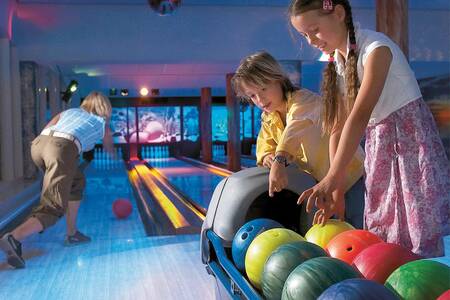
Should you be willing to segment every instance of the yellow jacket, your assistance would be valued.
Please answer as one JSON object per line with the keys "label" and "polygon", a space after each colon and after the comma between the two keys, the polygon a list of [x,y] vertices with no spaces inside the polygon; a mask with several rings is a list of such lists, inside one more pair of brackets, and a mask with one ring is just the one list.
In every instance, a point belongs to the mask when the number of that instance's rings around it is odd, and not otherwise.
{"label": "yellow jacket", "polygon": [[[324,178],[327,173],[330,166],[329,155],[329,135],[322,135],[320,120],[320,115],[322,103],[320,96],[309,91],[302,89],[289,95],[287,101],[287,108],[286,125],[285,127],[278,112],[268,113],[263,112],[261,116],[261,128],[257,140],[256,156],[257,160],[257,165],[261,166],[265,156],[279,151],[283,151],[289,153],[292,159],[301,169],[310,174],[318,181]],[[353,159],[347,168],[346,191],[363,175],[364,152],[361,147],[359,147]]]}

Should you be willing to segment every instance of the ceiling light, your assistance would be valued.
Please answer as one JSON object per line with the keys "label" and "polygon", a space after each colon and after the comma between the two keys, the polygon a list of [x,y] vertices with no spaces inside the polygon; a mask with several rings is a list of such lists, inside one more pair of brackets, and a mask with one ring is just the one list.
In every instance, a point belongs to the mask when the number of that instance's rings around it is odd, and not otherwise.
{"label": "ceiling light", "polygon": [[73,94],[77,91],[78,86],[78,82],[75,80],[71,80],[65,91],[61,92],[62,98],[61,98],[64,102],[69,103]]}
{"label": "ceiling light", "polygon": [[149,91],[146,87],[142,87],[140,90],[140,91],[141,96],[145,96],[144,97],[148,95]]}

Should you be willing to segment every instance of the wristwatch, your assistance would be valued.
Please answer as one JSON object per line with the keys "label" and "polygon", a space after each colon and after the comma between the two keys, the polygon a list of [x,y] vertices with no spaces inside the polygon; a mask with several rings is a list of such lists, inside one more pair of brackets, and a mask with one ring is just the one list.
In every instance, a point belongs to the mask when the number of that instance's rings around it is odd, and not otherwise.
{"label": "wristwatch", "polygon": [[284,166],[285,167],[287,167],[289,164],[286,157],[281,155],[277,155],[272,159],[276,162]]}

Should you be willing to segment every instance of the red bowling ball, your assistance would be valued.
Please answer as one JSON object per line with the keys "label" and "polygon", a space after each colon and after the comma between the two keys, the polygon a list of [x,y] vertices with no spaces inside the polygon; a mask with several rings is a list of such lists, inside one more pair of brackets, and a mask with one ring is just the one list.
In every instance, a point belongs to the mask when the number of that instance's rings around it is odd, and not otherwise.
{"label": "red bowling ball", "polygon": [[113,202],[112,209],[114,214],[118,219],[122,219],[126,218],[131,214],[132,210],[132,206],[131,202],[127,199],[117,199]]}
{"label": "red bowling ball", "polygon": [[396,244],[382,242],[369,246],[359,253],[353,261],[353,266],[359,270],[359,271],[366,279],[375,281],[381,284],[384,284],[389,275],[399,267],[409,262],[423,258],[420,256],[415,254],[409,250],[402,247]]}
{"label": "red bowling ball", "polygon": [[437,300],[446,300],[450,299],[450,289],[448,289],[448,290],[438,297]]}

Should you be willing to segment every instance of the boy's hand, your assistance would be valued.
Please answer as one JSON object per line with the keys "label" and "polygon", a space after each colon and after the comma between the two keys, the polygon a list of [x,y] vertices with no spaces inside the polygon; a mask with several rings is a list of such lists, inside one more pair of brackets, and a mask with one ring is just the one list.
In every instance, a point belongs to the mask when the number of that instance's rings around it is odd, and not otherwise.
{"label": "boy's hand", "polygon": [[270,153],[272,154],[268,154],[264,157],[263,162],[263,166],[266,167],[270,169],[272,167],[274,156],[274,154]]}
{"label": "boy's hand", "polygon": [[285,166],[280,164],[276,162],[273,162],[270,170],[269,179],[269,196],[272,197],[274,196],[274,192],[279,192],[288,186],[288,178]]}

